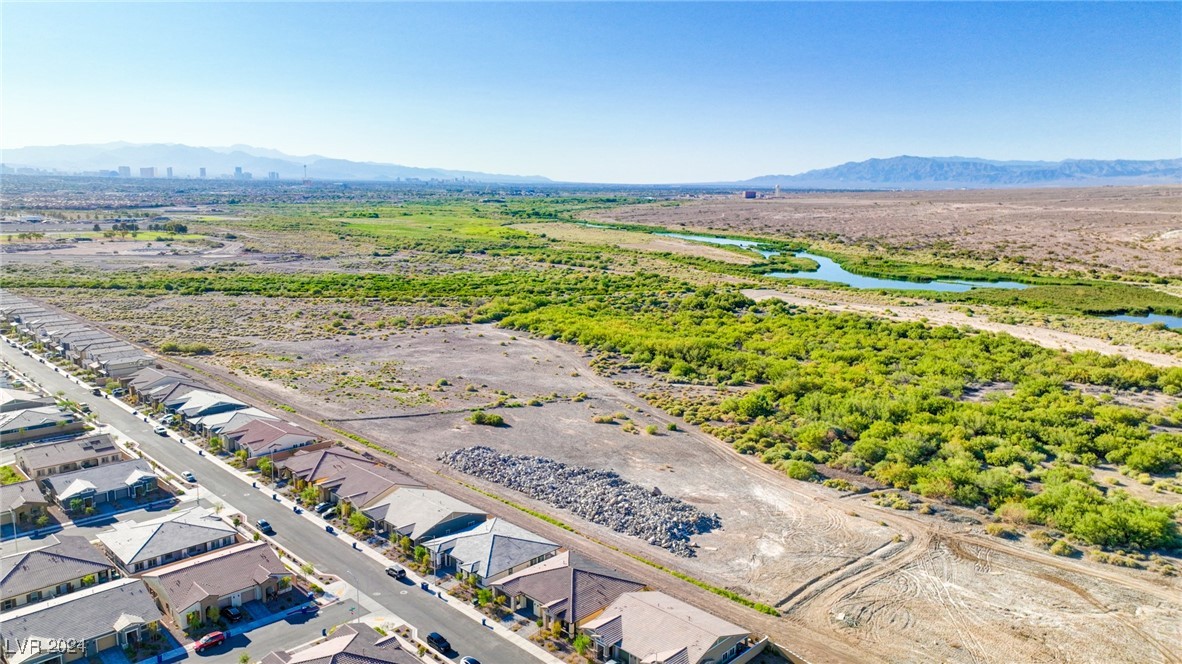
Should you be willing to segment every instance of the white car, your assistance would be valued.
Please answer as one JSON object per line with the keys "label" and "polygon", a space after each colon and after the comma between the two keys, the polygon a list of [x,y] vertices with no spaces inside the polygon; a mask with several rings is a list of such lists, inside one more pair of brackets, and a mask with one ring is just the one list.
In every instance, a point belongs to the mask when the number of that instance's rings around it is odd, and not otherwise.
{"label": "white car", "polygon": [[167,428],[161,425],[154,426],[153,432],[158,435],[163,436],[167,436],[168,432]]}
{"label": "white car", "polygon": [[185,471],[181,473],[181,477],[187,481],[193,483],[197,482],[194,475],[191,471]]}

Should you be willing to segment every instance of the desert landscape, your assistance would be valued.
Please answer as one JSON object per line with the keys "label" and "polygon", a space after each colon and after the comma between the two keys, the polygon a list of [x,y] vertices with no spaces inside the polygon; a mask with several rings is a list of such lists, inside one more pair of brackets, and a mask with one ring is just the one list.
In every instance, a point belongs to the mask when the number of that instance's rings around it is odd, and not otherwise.
{"label": "desert landscape", "polygon": [[[799,285],[735,271],[756,264],[759,255],[680,239],[566,222],[504,222],[523,251],[444,255],[396,245],[388,256],[357,256],[388,241],[371,225],[360,235],[339,231],[333,240],[317,229],[298,237],[241,212],[190,219],[193,229],[215,239],[231,233],[235,241],[173,255],[105,242],[81,252],[53,251],[54,263],[37,262],[26,250],[13,266],[36,281],[19,290],[151,349],[179,341],[205,350],[161,361],[349,444],[384,450],[426,482],[645,578],[651,584],[771,635],[805,661],[830,661],[853,648],[859,661],[1180,661],[1182,615],[1175,554],[1167,551],[1053,555],[1042,537],[987,510],[924,497],[859,474],[824,466],[830,484],[791,479],[781,467],[731,447],[724,422],[696,420],[670,404],[720,404],[758,392],[758,381],[683,380],[615,353],[481,319],[502,296],[456,297],[425,292],[382,298],[223,292],[234,281],[397,274],[419,279],[448,279],[455,275],[541,275],[527,252],[559,248],[582,261],[592,254],[623,279],[661,268],[702,288],[729,289],[757,303],[779,302],[803,314],[868,316],[884,321],[1008,335],[1050,349],[1140,360],[1164,371],[1182,365],[1176,331],[1026,312],[1022,308],[934,302],[905,294]],[[926,261],[948,236],[967,242],[959,250],[987,263],[1000,245],[980,245],[987,232],[935,234],[929,216],[981,215],[992,204],[1024,219],[1031,238],[1082,210],[1113,211],[1122,219],[1093,232],[1074,227],[1042,243],[1046,262],[1088,246],[1127,251],[1104,236],[1126,223],[1160,234],[1179,219],[1167,210],[1177,191],[1115,192],[1024,194],[1022,207],[981,193],[796,195],[753,202],[725,198],[620,207],[589,213],[596,221],[659,224],[666,228],[733,232],[785,241],[817,237],[821,227],[844,229],[825,238],[867,250],[907,249]],[[614,471],[624,480],[675,498],[719,519],[721,526],[690,538],[692,555],[685,557],[445,465],[440,456],[481,445],[505,454],[536,455],[582,469]],[[1156,506],[1178,505],[1176,472],[1153,475],[1145,487],[1113,465],[1096,466],[1095,474]],[[1117,390],[1094,393],[1151,412],[1169,433],[1178,401],[1161,393]],[[205,292],[170,292],[141,280],[203,279]],[[53,287],[49,281],[77,270],[98,279],[81,288]],[[669,575],[662,568],[734,594],[762,613]],[[1178,260],[1180,249],[1152,252],[1153,270]],[[477,412],[498,415],[504,426],[474,424]],[[425,216],[436,232],[471,231]],[[301,251],[310,236],[324,245],[316,257]],[[941,200],[943,213],[916,204],[917,198]],[[528,516],[551,513],[565,528]],[[107,288],[104,279],[126,280],[126,287]]]}

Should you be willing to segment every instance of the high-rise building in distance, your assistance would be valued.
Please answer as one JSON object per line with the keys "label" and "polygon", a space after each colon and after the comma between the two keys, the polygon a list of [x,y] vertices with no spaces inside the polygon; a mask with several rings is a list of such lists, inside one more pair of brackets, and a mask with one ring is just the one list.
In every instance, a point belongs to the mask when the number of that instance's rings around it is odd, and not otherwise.
{"label": "high-rise building in distance", "polygon": [[129,166],[118,166],[118,175],[121,177],[131,177],[131,170]]}
{"label": "high-rise building in distance", "polygon": [[140,167],[140,178],[152,178],[156,177],[156,171],[155,167]]}
{"label": "high-rise building in distance", "polygon": [[171,167],[167,167],[166,170],[166,177],[171,179],[172,177],[173,179],[173,168]]}
{"label": "high-rise building in distance", "polygon": [[206,168],[204,167],[200,167],[199,170],[199,177],[202,178],[206,178]]}

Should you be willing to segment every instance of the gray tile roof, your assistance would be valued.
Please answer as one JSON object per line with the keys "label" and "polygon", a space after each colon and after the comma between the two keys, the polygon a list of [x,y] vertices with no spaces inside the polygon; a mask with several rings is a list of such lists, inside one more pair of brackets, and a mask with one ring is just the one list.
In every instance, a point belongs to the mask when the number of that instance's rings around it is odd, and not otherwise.
{"label": "gray tile roof", "polygon": [[559,548],[557,544],[499,518],[493,518],[470,529],[424,542],[424,546],[434,554],[445,553],[455,559],[459,568],[467,573],[474,573],[484,578],[490,578],[514,567],[550,553]]}
{"label": "gray tile roof", "polygon": [[[129,626],[159,621],[161,615],[145,584],[139,579],[128,578],[104,584],[42,602],[20,607],[12,611],[0,614],[0,630],[9,644],[39,638],[47,646],[49,641],[91,640]],[[37,653],[8,653],[8,664],[18,664]]]}
{"label": "gray tile roof", "polygon": [[622,594],[642,590],[646,584],[635,581],[578,554],[567,551],[491,584],[511,596],[523,594],[544,605],[554,617],[577,624],[584,619],[607,606]]}
{"label": "gray tile roof", "polygon": [[376,521],[385,521],[395,530],[417,541],[425,534],[442,523],[465,515],[484,516],[484,512],[479,509],[441,492],[425,488],[407,487],[395,491],[364,510],[365,515]]}
{"label": "gray tile roof", "polygon": [[22,595],[31,591],[54,586],[106,570],[114,570],[114,565],[94,546],[83,537],[59,535],[47,538],[45,545],[33,550],[18,552],[0,558],[0,595],[7,597]]}
{"label": "gray tile roof", "polygon": [[35,480],[21,482],[0,486],[0,509],[15,509],[26,504],[33,504],[44,505],[48,503]]}
{"label": "gray tile roof", "polygon": [[43,482],[58,501],[67,502],[73,497],[90,490],[99,493],[121,489],[135,485],[145,478],[155,478],[150,462],[143,459],[133,459],[84,469],[45,478]]}
{"label": "gray tile roof", "polygon": [[74,418],[72,414],[54,405],[10,411],[0,414],[0,433],[14,433],[22,429],[55,424],[59,422],[73,422]]}
{"label": "gray tile roof", "polygon": [[591,631],[604,645],[616,645],[645,663],[664,663],[683,662],[695,664],[721,639],[730,638],[740,639],[749,635],[749,631],[665,594],[654,591],[626,593],[620,596],[607,607],[601,615],[583,625],[584,629]]}
{"label": "gray tile roof", "polygon": [[101,435],[57,443],[51,443],[28,446],[17,451],[15,457],[22,468],[30,471],[41,468],[56,467],[71,463],[81,463],[91,459],[118,454],[119,450],[108,433]]}
{"label": "gray tile roof", "polygon": [[141,575],[146,579],[151,578],[156,580],[153,585],[165,593],[173,610],[181,610],[207,597],[221,597],[262,584],[272,577],[290,576],[290,573],[267,542],[249,542],[196,558],[154,569]]}
{"label": "gray tile roof", "polygon": [[139,523],[129,522],[117,522],[112,530],[99,533],[98,539],[126,568],[137,562],[150,560],[168,553],[185,550],[191,547],[217,541],[229,536],[236,536],[237,531],[217,517],[208,509],[191,508],[156,519]]}
{"label": "gray tile roof", "polygon": [[137,391],[141,391],[151,386],[156,386],[170,381],[175,382],[185,380],[184,377],[174,373],[149,367],[140,370],[134,373],[130,378],[129,385]]}
{"label": "gray tile roof", "polygon": [[10,388],[0,389],[0,412],[6,412],[53,405],[55,401],[52,397],[44,396],[38,393]]}
{"label": "gray tile roof", "polygon": [[299,650],[275,651],[265,656],[260,664],[422,664],[422,660],[404,650],[394,635],[382,636],[365,623],[348,623],[341,626],[325,640]]}

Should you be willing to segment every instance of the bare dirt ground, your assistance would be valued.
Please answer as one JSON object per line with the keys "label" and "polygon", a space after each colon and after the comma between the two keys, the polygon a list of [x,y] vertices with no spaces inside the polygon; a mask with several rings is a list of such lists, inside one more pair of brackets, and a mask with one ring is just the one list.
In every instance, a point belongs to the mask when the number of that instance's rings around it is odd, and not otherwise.
{"label": "bare dirt ground", "polygon": [[[249,319],[234,331],[247,346],[218,355],[183,359],[207,377],[228,382],[240,397],[294,407],[296,419],[315,427],[320,420],[398,452],[400,466],[480,507],[504,515],[552,539],[593,553],[612,565],[731,620],[772,636],[811,661],[972,662],[1053,661],[1176,662],[1182,649],[1182,591],[1176,578],[1053,556],[1032,545],[986,537],[979,522],[957,522],[879,507],[869,499],[795,481],[641,401],[642,376],[598,376],[581,350],[561,343],[526,338],[486,325],[383,331],[315,339],[296,334],[264,341],[266,321]],[[444,470],[434,459],[439,452],[476,444],[619,472],[625,479],[662,490],[721,516],[724,528],[696,539],[697,557],[686,559],[555,510],[521,495]],[[782,618],[763,615],[677,580],[616,551],[637,555],[781,609]],[[579,536],[532,518],[460,485],[460,481],[568,522]],[[464,417],[480,406],[505,416],[507,428],[470,425]],[[616,424],[592,424],[596,414],[617,414]],[[137,319],[107,316],[107,325],[131,326]],[[331,309],[316,312],[318,324],[332,319]],[[141,326],[140,337],[166,333]],[[209,306],[204,297],[187,299],[192,305]],[[649,423],[658,426],[657,436],[643,433]],[[616,549],[594,546],[585,537]],[[666,430],[671,421],[682,431]]]}
{"label": "bare dirt ground", "polygon": [[[395,373],[411,393],[423,394],[423,401],[407,405],[404,398],[367,397],[341,403],[339,395],[297,382],[299,389],[279,388],[270,380],[247,377],[249,387],[305,413],[322,413],[329,423],[397,451],[402,459],[442,480],[450,477],[559,518],[590,538],[778,607],[787,615],[777,620],[711,597],[711,610],[767,632],[822,661],[833,661],[832,639],[851,646],[849,661],[1178,661],[1172,653],[1182,650],[1182,595],[1176,579],[1079,560],[1057,558],[1028,545],[987,538],[980,523],[955,523],[875,506],[869,499],[794,481],[648,405],[612,380],[595,374],[579,349],[550,341],[517,338],[509,331],[474,325],[401,332],[384,341],[348,338],[317,351],[338,356],[343,372],[374,362],[398,362]],[[574,464],[615,470],[628,480],[655,487],[723,517],[723,529],[697,538],[698,556],[686,560],[513,493],[443,469],[434,460],[437,453],[477,443],[510,452],[540,454]],[[520,403],[537,396],[548,400],[543,405],[494,408],[510,426],[495,429],[468,424],[465,411],[504,397]],[[592,416],[616,412],[637,425],[637,433],[627,433],[622,424],[592,424]],[[550,536],[558,530],[536,521],[525,525]],[[641,433],[648,423],[659,425],[659,435]],[[654,578],[644,567],[627,569]],[[683,431],[664,430],[671,420]]]}
{"label": "bare dirt ground", "polygon": [[591,213],[588,218],[599,223],[625,223],[839,242],[880,250],[927,250],[952,255],[961,250],[987,260],[1015,259],[1063,270],[1096,270],[1102,273],[1130,271],[1182,277],[1182,187],[1126,187],[1034,190],[919,192],[805,193],[755,200],[717,198],[671,205],[667,203],[622,208]]}

